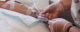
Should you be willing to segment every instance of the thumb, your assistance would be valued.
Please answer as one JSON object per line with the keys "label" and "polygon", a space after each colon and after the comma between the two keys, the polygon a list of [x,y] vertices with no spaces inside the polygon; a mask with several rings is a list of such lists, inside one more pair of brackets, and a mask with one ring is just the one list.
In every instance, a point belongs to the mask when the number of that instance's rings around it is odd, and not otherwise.
{"label": "thumb", "polygon": [[52,12],[52,14],[57,7],[55,6],[57,5],[51,5],[45,9],[42,13],[43,14],[49,13]]}

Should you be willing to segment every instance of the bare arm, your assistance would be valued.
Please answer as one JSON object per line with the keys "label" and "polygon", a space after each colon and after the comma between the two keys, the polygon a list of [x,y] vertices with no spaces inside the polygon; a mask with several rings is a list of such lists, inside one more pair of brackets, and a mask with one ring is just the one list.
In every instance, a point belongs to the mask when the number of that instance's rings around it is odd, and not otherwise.
{"label": "bare arm", "polygon": [[46,15],[48,15],[46,16],[50,19],[53,19],[59,17],[62,12],[69,10],[71,6],[72,0],[61,0],[60,2],[54,5],[55,4],[51,4],[47,9],[44,9],[46,10],[41,13]]}
{"label": "bare arm", "polygon": [[65,11],[66,10],[69,10],[71,6],[72,2],[72,0],[63,0],[60,2],[63,6]]}

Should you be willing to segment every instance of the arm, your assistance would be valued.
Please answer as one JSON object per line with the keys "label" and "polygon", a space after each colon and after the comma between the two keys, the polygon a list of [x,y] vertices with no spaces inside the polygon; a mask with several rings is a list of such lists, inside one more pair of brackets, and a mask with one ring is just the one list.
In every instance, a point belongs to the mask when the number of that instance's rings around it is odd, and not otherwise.
{"label": "arm", "polygon": [[[63,6],[64,10],[69,10],[71,6],[72,2],[72,0],[60,0],[60,2],[59,1],[58,6],[60,4]],[[53,3],[57,1],[58,3],[59,0],[49,0],[52,4]]]}
{"label": "arm", "polygon": [[50,20],[51,19],[59,17],[62,12],[69,10],[71,6],[72,0],[60,0],[60,2],[55,4],[54,5],[54,1],[47,9],[44,9],[46,10],[41,13],[47,15],[47,16]]}
{"label": "arm", "polygon": [[69,10],[71,6],[72,0],[62,0],[60,3],[63,5],[64,9],[65,10]]}

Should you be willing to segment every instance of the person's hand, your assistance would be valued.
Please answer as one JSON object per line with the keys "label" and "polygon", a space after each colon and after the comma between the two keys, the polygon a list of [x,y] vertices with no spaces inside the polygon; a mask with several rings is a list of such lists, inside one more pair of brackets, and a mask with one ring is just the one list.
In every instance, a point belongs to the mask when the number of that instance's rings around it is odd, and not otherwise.
{"label": "person's hand", "polygon": [[61,13],[62,11],[63,13],[63,6],[60,4],[54,4],[56,5],[52,4],[50,6],[42,12],[41,13],[47,16],[48,19],[51,19],[59,17],[59,16]]}
{"label": "person's hand", "polygon": [[80,29],[77,27],[74,26],[70,28],[69,32],[80,32]]}

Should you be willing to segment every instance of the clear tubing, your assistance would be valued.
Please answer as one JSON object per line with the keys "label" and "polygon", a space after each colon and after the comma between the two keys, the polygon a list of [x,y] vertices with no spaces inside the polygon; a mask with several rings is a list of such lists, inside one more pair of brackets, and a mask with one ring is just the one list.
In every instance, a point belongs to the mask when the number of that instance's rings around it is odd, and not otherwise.
{"label": "clear tubing", "polygon": [[48,19],[45,15],[39,14],[37,17],[39,21],[45,22],[49,20]]}

